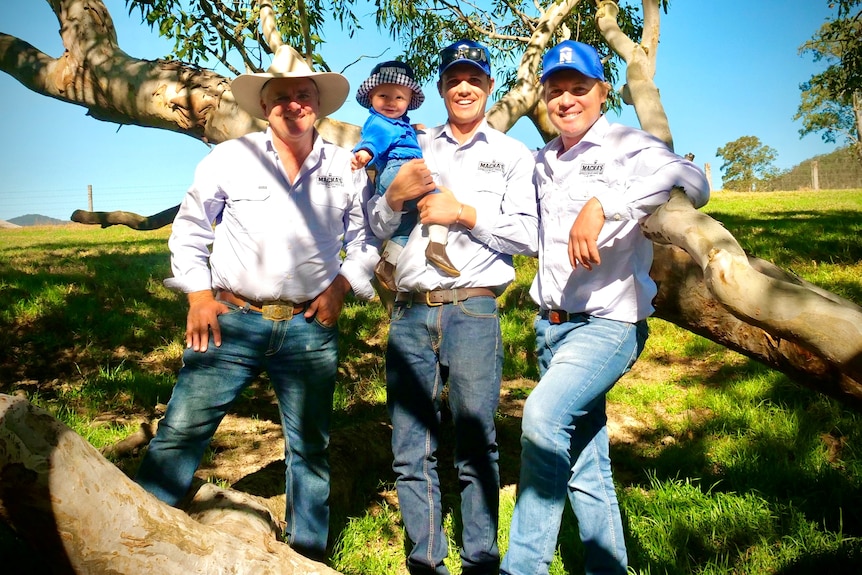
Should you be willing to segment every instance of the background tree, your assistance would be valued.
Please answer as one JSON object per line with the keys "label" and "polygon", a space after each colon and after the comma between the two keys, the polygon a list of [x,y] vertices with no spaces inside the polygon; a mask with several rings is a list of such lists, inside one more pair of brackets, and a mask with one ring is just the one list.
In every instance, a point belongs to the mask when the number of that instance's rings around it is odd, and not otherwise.
{"label": "background tree", "polygon": [[838,2],[830,1],[830,6],[837,6],[837,18],[825,23],[812,38],[800,47],[800,54],[811,54],[816,62],[823,60],[831,63],[828,68],[801,85],[801,103],[793,119],[803,121],[803,127],[799,132],[801,137],[808,134],[820,132],[824,141],[834,143],[840,140],[852,146],[859,161],[862,162],[862,142],[859,137],[862,132],[862,11],[859,7],[862,0],[842,0]]}
{"label": "background tree", "polygon": [[726,144],[717,150],[716,155],[722,158],[723,162],[720,168],[723,173],[723,186],[727,189],[738,191],[767,191],[769,180],[777,175],[778,171],[773,164],[777,156],[776,150],[764,144],[755,136],[744,136]]}

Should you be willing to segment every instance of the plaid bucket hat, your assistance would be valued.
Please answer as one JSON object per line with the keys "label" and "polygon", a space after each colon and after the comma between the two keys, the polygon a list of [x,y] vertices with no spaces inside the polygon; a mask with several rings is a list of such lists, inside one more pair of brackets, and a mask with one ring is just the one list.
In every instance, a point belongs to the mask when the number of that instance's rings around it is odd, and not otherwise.
{"label": "plaid bucket hat", "polygon": [[398,61],[387,61],[375,66],[370,75],[359,87],[356,94],[356,98],[359,104],[366,108],[371,108],[371,103],[369,97],[371,91],[376,87],[382,84],[396,84],[412,89],[413,95],[407,109],[414,110],[421,106],[425,98],[421,88],[415,78],[413,70],[408,64]]}

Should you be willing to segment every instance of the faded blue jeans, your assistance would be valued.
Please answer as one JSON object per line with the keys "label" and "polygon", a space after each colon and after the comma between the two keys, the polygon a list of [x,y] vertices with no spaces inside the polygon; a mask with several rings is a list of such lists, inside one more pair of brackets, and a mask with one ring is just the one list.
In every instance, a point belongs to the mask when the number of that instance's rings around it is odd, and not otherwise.
{"label": "faded blue jeans", "polygon": [[330,471],[327,452],[332,404],[337,366],[338,328],[324,326],[315,320],[307,320],[300,314],[287,321],[269,321],[256,311],[246,311],[226,303],[233,310],[217,317],[223,338],[220,348],[210,343],[205,353],[185,350],[181,369],[165,414],[138,470],[136,481],[166,504],[177,505],[190,488],[193,476],[219,424],[241,392],[262,372],[267,372],[278,400],[285,445],[286,482],[286,541],[299,552],[317,559],[325,557],[329,523]]}
{"label": "faded blue jeans", "polygon": [[461,488],[462,570],[464,574],[497,574],[499,563],[497,540],[499,493],[498,450],[494,417],[499,400],[503,353],[496,299],[484,295],[458,303],[430,306],[420,303],[396,303],[392,313],[386,359],[388,407],[393,427],[392,445],[398,497],[403,521],[412,548],[408,551],[407,566],[411,574],[449,574],[442,560],[447,557],[447,541],[442,529],[442,508],[437,453],[440,435],[443,387],[448,381],[448,399],[455,431],[454,460]]}
{"label": "faded blue jeans", "polygon": [[563,512],[567,496],[577,519],[580,537],[585,547],[586,575],[608,574],[626,575],[627,555],[620,512],[612,477],[605,405],[607,392],[631,367],[642,351],[648,335],[646,320],[634,324],[577,314],[567,322],[555,325],[540,317],[535,323],[540,382],[526,400],[522,422],[520,482],[510,532],[510,544],[502,564],[501,575],[547,575],[555,551]]}

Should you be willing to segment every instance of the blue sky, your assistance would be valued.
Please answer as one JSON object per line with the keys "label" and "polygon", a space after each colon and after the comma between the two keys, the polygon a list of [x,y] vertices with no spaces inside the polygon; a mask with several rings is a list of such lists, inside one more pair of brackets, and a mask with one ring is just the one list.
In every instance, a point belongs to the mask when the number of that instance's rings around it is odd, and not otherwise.
{"label": "blue sky", "polygon": [[[826,66],[798,53],[798,49],[830,15],[826,0],[724,0],[716,3],[699,0],[672,0],[668,15],[663,15],[655,81],[661,93],[678,154],[694,153],[697,164],[711,164],[713,188],[721,188],[721,160],[715,156],[716,149],[742,136],[753,135],[777,151],[776,167],[787,169],[813,156],[832,151],[837,145],[823,143],[818,134],[799,138],[800,123],[792,120],[800,101],[799,85]],[[111,124],[88,118],[86,109],[32,93],[9,76],[0,72],[0,132],[5,143],[0,159],[0,219],[6,220],[26,214],[39,214],[66,220],[75,209],[87,209],[87,188],[92,185],[95,211],[125,210],[148,216],[180,202],[191,180],[195,166],[210,148],[189,137],[161,130]],[[57,21],[45,0],[0,1],[0,31],[20,37],[53,57],[62,54]],[[362,54],[370,57],[344,71],[355,91],[374,63],[399,56],[388,38],[377,33],[370,22],[369,29],[351,41],[335,27],[327,33],[324,55],[334,70],[341,71]],[[140,23],[137,15],[128,16],[123,0],[105,0],[118,29],[120,47],[134,57],[153,58],[164,56],[171,45]],[[433,126],[443,121],[445,112],[433,85],[427,85],[425,105],[411,113],[411,121]],[[333,118],[361,125],[367,112],[351,97]],[[530,124],[523,120],[509,133],[535,148],[542,142]],[[620,115],[610,114],[610,120],[638,126],[634,110],[629,108]]]}

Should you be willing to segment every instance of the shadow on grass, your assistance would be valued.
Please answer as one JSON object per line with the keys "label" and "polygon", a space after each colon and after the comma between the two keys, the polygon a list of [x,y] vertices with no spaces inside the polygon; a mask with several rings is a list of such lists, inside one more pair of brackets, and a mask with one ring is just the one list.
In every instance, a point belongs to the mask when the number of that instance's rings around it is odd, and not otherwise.
{"label": "shadow on grass", "polygon": [[[862,211],[846,210],[800,211],[782,211],[771,214],[767,212],[736,214],[718,211],[710,211],[710,216],[721,222],[738,241],[743,249],[750,255],[767,258],[777,266],[790,271],[801,262],[821,262],[836,265],[855,266],[862,260]],[[824,281],[820,286],[854,302],[862,302],[862,282],[849,280]]]}

